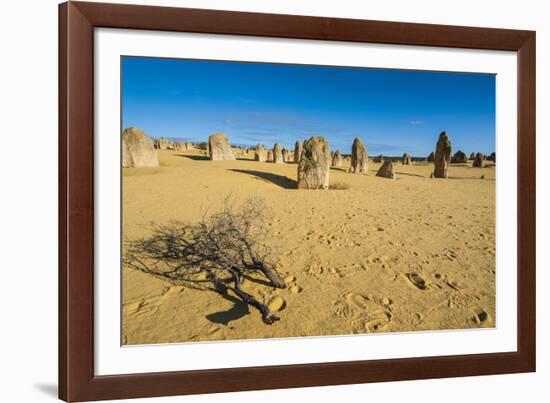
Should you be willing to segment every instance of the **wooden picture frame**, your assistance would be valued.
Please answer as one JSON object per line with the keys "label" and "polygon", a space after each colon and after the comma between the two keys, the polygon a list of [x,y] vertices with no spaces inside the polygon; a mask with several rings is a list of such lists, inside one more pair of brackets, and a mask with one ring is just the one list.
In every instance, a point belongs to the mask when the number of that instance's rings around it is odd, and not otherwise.
{"label": "wooden picture frame", "polygon": [[[535,32],[526,31],[313,17],[176,8],[69,2],[59,5],[59,398],[68,401],[99,400],[330,385],[527,372],[535,371],[535,81]],[[94,29],[99,27],[305,39],[513,51],[518,53],[518,138],[518,194],[517,338],[519,347],[516,352],[326,363],[102,376],[94,375],[94,174]]]}

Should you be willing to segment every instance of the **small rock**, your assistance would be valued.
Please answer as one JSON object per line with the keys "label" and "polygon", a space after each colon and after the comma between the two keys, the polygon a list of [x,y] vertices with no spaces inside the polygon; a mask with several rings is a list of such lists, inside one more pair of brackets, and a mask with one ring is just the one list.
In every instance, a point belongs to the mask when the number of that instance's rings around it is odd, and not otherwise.
{"label": "small rock", "polygon": [[[376,176],[390,178],[394,180],[396,176],[394,170],[393,163],[392,161],[388,159],[389,160],[385,160],[383,164],[378,171],[376,175]],[[411,165],[410,162],[409,165]]]}
{"label": "small rock", "polygon": [[485,157],[484,154],[480,153],[476,153],[472,166],[475,167],[483,167],[484,165],[484,161]]}
{"label": "small rock", "polygon": [[389,298],[385,297],[383,297],[381,301],[382,303],[382,304],[386,305],[390,305],[391,301]]}
{"label": "small rock", "polygon": [[271,298],[267,306],[270,311],[275,312],[282,310],[285,306],[286,304],[285,300],[281,297],[280,296],[276,296],[272,298]]}

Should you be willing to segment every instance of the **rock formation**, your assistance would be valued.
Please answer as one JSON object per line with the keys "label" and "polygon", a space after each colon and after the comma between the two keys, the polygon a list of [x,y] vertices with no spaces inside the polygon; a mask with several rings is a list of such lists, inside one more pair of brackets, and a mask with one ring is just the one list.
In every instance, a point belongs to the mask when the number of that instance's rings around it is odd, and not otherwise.
{"label": "rock formation", "polygon": [[383,155],[379,155],[379,156],[373,158],[373,162],[377,163],[381,163],[384,162],[384,158]]}
{"label": "rock formation", "polygon": [[496,152],[492,152],[487,159],[495,163],[496,163]]}
{"label": "rock formation", "polygon": [[293,158],[293,156],[289,149],[285,147],[284,149],[283,147],[283,162],[291,162]]}
{"label": "rock formation", "polygon": [[440,133],[438,141],[436,145],[435,157],[434,166],[435,164],[434,173],[434,177],[439,178],[448,178],[448,167],[450,162],[452,147],[451,142],[448,137],[445,131]]}
{"label": "rock formation", "polygon": [[208,142],[208,155],[210,159],[215,161],[222,160],[235,160],[235,157],[231,148],[229,144],[227,136],[222,132],[218,133],[215,133],[210,136]]}
{"label": "rock formation", "polygon": [[158,149],[169,150],[173,150],[174,148],[174,142],[166,138],[162,137],[157,140],[158,142]]}
{"label": "rock formation", "polygon": [[282,149],[279,143],[277,143],[274,145],[273,152],[273,162],[276,163],[283,163],[284,161],[283,156]]}
{"label": "rock formation", "polygon": [[395,179],[395,174],[394,170],[393,163],[392,161],[388,159],[389,160],[385,160],[383,164],[378,171],[376,175],[376,176]]}
{"label": "rock formation", "polygon": [[173,150],[176,151],[187,151],[187,143],[178,141],[174,141],[173,144]]}
{"label": "rock formation", "polygon": [[152,167],[159,166],[158,156],[154,141],[146,134],[138,129],[133,127],[125,129],[122,134],[122,167]]}
{"label": "rock formation", "polygon": [[402,164],[405,165],[412,165],[412,161],[411,157],[408,153],[404,153],[404,155],[402,157]]}
{"label": "rock formation", "polygon": [[267,152],[264,147],[263,144],[259,144],[256,146],[255,153],[255,161],[264,162],[267,160]]}
{"label": "rock formation", "polygon": [[469,157],[469,160],[474,160],[475,158],[475,154],[476,153],[472,152]]}
{"label": "rock formation", "polygon": [[302,144],[298,139],[295,144],[294,153],[294,161],[295,163],[299,163],[301,156],[303,148]]}
{"label": "rock formation", "polygon": [[267,154],[267,160],[265,161],[270,162],[274,162],[274,159],[273,150],[269,150]]}
{"label": "rock formation", "polygon": [[451,163],[466,163],[468,162],[468,158],[466,154],[460,150],[453,155],[453,156],[451,160]]}
{"label": "rock formation", "polygon": [[330,149],[328,143],[324,137],[315,136],[304,142],[303,149],[297,172],[298,180],[297,189],[329,189],[330,159]]}
{"label": "rock formation", "polygon": [[352,147],[351,165],[349,171],[353,173],[367,173],[367,169],[368,155],[366,147],[364,146],[362,142],[359,138],[355,138]]}
{"label": "rock formation", "polygon": [[428,163],[429,162],[433,162],[435,161],[435,157],[434,152],[431,152],[427,158]]}
{"label": "rock formation", "polygon": [[332,158],[332,167],[339,168],[341,168],[342,167],[343,159],[341,154],[339,150],[336,150],[333,155]]}
{"label": "rock formation", "polygon": [[484,162],[485,156],[481,153],[477,152],[472,165],[474,167],[482,167],[484,166]]}
{"label": "rock formation", "polygon": [[171,141],[163,137],[161,137],[155,141],[155,148],[159,149],[164,150],[171,148]]}

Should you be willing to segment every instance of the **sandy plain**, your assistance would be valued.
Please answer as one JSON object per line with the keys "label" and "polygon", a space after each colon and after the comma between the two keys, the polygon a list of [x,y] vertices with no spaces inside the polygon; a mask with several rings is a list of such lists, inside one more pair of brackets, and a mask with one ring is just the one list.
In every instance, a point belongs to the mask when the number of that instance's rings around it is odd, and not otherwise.
{"label": "sandy plain", "polygon": [[123,265],[122,270],[123,345],[350,334],[495,327],[495,167],[472,168],[470,164],[451,164],[448,179],[429,179],[434,165],[420,162],[408,167],[397,163],[395,180],[374,176],[381,164],[369,160],[369,174],[348,174],[346,160],[343,168],[331,169],[330,182],[345,189],[323,191],[295,190],[297,164],[277,164],[253,161],[253,153],[237,155],[237,161],[209,161],[200,150],[184,151],[159,150],[160,167],[155,168],[124,168],[123,173],[123,240],[129,241],[150,235],[150,222],[160,224],[176,220],[195,223],[207,212],[220,210],[228,194],[243,201],[252,195],[261,197],[274,214],[264,223],[269,229],[269,242],[276,254],[277,268],[287,284],[286,289],[275,289],[252,277],[244,281],[243,288],[267,304],[274,296],[284,299],[283,307],[276,314],[282,319],[270,326],[262,323],[259,312],[235,298],[224,298],[212,291],[173,284]]}

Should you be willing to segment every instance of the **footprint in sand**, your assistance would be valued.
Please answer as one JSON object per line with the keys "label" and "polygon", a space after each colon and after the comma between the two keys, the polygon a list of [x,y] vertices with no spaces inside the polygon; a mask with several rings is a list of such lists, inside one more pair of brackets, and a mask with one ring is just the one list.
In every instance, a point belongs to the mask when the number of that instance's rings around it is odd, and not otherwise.
{"label": "footprint in sand", "polygon": [[127,304],[125,306],[127,314],[130,316],[140,316],[145,315],[150,313],[154,313],[158,311],[158,307],[155,302],[159,299],[159,297],[155,297],[148,300],[144,300]]}
{"label": "footprint in sand", "polygon": [[291,284],[292,283],[296,280],[295,276],[291,275],[287,275],[283,280],[283,282],[287,285]]}
{"label": "footprint in sand", "polygon": [[457,282],[453,281],[446,281],[446,285],[451,288],[455,290],[460,292],[461,290]]}
{"label": "footprint in sand", "polygon": [[189,338],[190,341],[199,338],[203,340],[206,340],[211,337],[215,337],[215,339],[224,339],[224,337],[220,334],[222,330],[220,327],[216,326],[212,326],[210,327],[202,330],[200,333],[191,335]]}
{"label": "footprint in sand", "polygon": [[329,268],[329,273],[333,275],[338,275],[340,277],[344,277],[344,274],[341,273],[339,269],[335,268]]}
{"label": "footprint in sand", "polygon": [[306,271],[306,273],[308,277],[313,277],[319,279],[324,272],[324,270],[323,266],[319,265],[311,265]]}
{"label": "footprint in sand", "polygon": [[462,309],[466,308],[470,306],[476,302],[475,298],[467,293],[461,293],[463,292],[459,293],[455,293],[451,298],[453,306],[455,306],[460,309]]}
{"label": "footprint in sand", "polygon": [[427,290],[427,285],[424,279],[418,274],[413,272],[414,273],[408,273],[407,275],[407,279],[415,286],[419,289],[423,290]]}
{"label": "footprint in sand", "polygon": [[486,321],[489,317],[489,316],[487,313],[487,312],[480,308],[478,308],[474,310],[474,314],[472,318],[474,322],[478,324],[479,325]]}
{"label": "footprint in sand", "polygon": [[273,312],[275,312],[282,311],[286,306],[286,302],[282,297],[278,296],[273,296],[270,300],[267,305],[268,309]]}
{"label": "footprint in sand", "polygon": [[380,300],[383,305],[388,306],[392,303],[391,299],[390,299],[387,297],[382,297],[381,300]]}
{"label": "footprint in sand", "polygon": [[455,251],[451,250],[446,250],[445,252],[445,256],[451,261],[452,261],[456,260],[457,256],[457,253]]}
{"label": "footprint in sand", "polygon": [[344,295],[343,298],[334,302],[335,310],[335,314],[348,320],[353,333],[366,333],[379,331],[388,326],[392,320],[392,314],[390,308],[384,303],[391,304],[391,301],[386,297],[372,299],[367,295],[351,292]]}
{"label": "footprint in sand", "polygon": [[132,301],[124,304],[125,313],[129,316],[140,316],[157,312],[165,299],[166,299],[183,292],[185,288],[181,286],[176,286],[174,287],[163,287],[161,291],[161,295],[154,296],[149,298],[142,299],[137,301]]}
{"label": "footprint in sand", "polygon": [[346,295],[345,296],[346,300],[352,304],[356,307],[362,309],[366,309],[367,305],[366,304],[369,299],[368,296],[363,296],[365,295],[357,294],[352,292]]}
{"label": "footprint in sand", "polygon": [[370,332],[374,332],[380,330],[381,330],[387,326],[391,320],[391,314],[387,312],[379,311],[375,313],[377,317],[376,317],[365,322],[364,325],[365,329]]}
{"label": "footprint in sand", "polygon": [[296,294],[300,293],[302,290],[302,288],[296,285],[289,287],[289,290],[291,293]]}
{"label": "footprint in sand", "polygon": [[182,286],[175,286],[173,287],[167,287],[164,289],[163,290],[163,297],[165,298],[182,293],[186,289]]}

